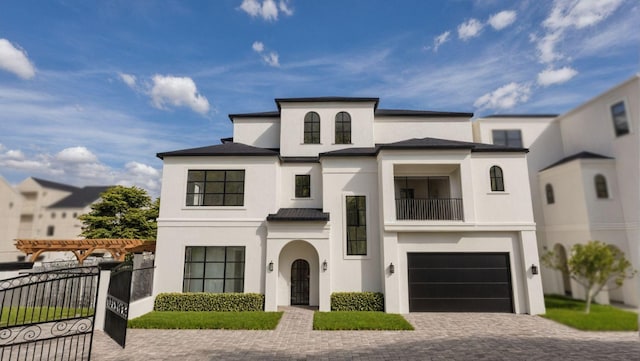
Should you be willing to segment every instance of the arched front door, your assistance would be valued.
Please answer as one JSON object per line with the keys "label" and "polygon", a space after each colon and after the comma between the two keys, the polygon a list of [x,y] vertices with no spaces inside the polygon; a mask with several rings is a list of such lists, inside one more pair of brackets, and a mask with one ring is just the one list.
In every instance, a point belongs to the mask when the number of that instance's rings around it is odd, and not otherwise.
{"label": "arched front door", "polygon": [[291,305],[309,305],[309,281],[310,275],[309,268],[309,264],[306,260],[298,259],[293,262],[291,269]]}

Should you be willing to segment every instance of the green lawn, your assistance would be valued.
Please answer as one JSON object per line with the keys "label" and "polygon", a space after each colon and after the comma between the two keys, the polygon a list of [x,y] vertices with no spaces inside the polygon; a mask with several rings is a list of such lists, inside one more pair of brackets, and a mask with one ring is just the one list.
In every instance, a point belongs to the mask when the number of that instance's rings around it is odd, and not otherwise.
{"label": "green lawn", "polygon": [[93,315],[94,309],[92,308],[65,308],[43,307],[4,307],[0,316],[0,327],[19,325],[30,323],[50,321],[84,316]]}
{"label": "green lawn", "polygon": [[553,295],[545,295],[546,314],[543,317],[547,318],[566,325],[580,330],[591,331],[638,331],[638,313],[623,310],[607,305],[592,304],[590,314],[584,314],[585,302],[561,296]]}
{"label": "green lawn", "polygon": [[133,328],[156,329],[222,329],[245,330],[271,330],[275,329],[282,315],[282,312],[251,312],[247,311],[243,312],[200,312],[178,311],[153,311],[140,317],[133,319],[128,322],[128,327]]}
{"label": "green lawn", "polygon": [[413,326],[406,321],[401,315],[395,314],[389,314],[382,312],[354,311],[334,311],[330,312],[314,312],[313,330],[414,330]]}

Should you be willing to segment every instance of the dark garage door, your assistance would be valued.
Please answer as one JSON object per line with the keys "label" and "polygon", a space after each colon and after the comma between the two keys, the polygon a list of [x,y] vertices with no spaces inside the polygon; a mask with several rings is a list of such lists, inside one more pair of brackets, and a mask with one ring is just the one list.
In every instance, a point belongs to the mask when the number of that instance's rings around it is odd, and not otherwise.
{"label": "dark garage door", "polygon": [[408,253],[409,311],[414,312],[513,312],[512,291],[508,253]]}

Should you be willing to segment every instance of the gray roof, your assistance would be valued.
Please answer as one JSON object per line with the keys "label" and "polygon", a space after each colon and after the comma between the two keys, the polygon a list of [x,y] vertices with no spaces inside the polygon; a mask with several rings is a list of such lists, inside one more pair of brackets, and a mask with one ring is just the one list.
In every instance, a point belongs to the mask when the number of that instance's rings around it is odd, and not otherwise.
{"label": "gray roof", "polygon": [[242,113],[236,114],[229,114],[228,116],[232,123],[234,118],[272,118],[281,116],[279,111],[268,111],[266,112]]}
{"label": "gray roof", "polygon": [[553,118],[559,116],[559,114],[493,114],[495,115],[490,115],[482,117],[483,118],[549,118]]}
{"label": "gray roof", "polygon": [[322,153],[320,155],[324,157],[357,156],[375,156],[382,150],[411,150],[415,149],[426,150],[442,150],[467,149],[473,152],[529,152],[526,148],[509,147],[498,145],[468,142],[459,141],[434,138],[414,138],[407,140],[384,144],[378,144],[374,147],[360,148],[350,148]]}
{"label": "gray roof", "polygon": [[280,208],[276,214],[269,214],[266,219],[270,221],[329,221],[330,217],[329,213],[324,212],[320,209],[302,208]]}
{"label": "gray roof", "polygon": [[43,187],[46,188],[60,190],[69,192],[73,192],[79,189],[78,187],[73,186],[65,184],[54,182],[38,178],[32,177],[31,176],[32,179]]}
{"label": "gray roof", "polygon": [[379,109],[375,111],[375,116],[409,116],[432,117],[460,117],[469,118],[473,117],[474,113],[462,112],[450,112],[436,111],[414,110],[390,109]]}
{"label": "gray roof", "polygon": [[283,163],[319,163],[319,157],[282,157],[280,158]]}
{"label": "gray roof", "polygon": [[594,153],[585,151],[583,151],[564,158],[554,163],[547,167],[540,170],[542,171],[561,165],[572,161],[578,159],[614,159],[614,158]]}
{"label": "gray roof", "polygon": [[83,208],[91,204],[100,198],[100,195],[113,186],[88,186],[83,188],[77,189],[70,195],[51,205],[46,208]]}
{"label": "gray roof", "polygon": [[157,153],[157,157],[161,159],[167,156],[279,156],[279,151],[251,146],[240,143],[225,143],[221,144],[208,146],[174,151]]}

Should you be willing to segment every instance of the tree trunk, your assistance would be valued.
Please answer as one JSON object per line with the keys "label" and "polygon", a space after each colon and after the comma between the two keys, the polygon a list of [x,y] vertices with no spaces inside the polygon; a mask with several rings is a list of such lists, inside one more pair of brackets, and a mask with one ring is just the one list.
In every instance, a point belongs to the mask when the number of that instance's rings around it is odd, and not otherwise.
{"label": "tree trunk", "polygon": [[587,289],[587,296],[585,313],[588,314],[590,313],[590,308],[593,296],[591,289]]}

